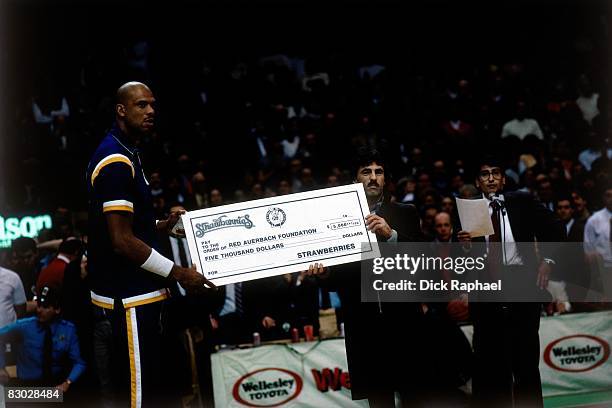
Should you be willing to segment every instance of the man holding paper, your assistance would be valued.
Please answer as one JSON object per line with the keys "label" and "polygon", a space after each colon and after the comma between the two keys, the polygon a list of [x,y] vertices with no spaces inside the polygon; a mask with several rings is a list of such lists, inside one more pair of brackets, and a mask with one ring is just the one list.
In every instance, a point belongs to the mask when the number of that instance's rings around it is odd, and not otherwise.
{"label": "man holding paper", "polygon": [[[524,282],[524,299],[513,298],[506,302],[495,302],[479,303],[470,298],[470,313],[474,326],[474,341],[475,363],[473,379],[473,397],[476,407],[500,406],[535,407],[543,405],[539,369],[539,326],[541,303],[528,301],[540,295],[537,290],[544,290],[547,286],[551,268],[553,254],[548,254],[544,246],[537,252],[534,242],[562,242],[565,238],[563,226],[553,213],[540,204],[529,194],[521,192],[504,192],[505,179],[503,166],[496,158],[488,157],[481,160],[477,168],[475,184],[480,190],[484,204],[480,217],[486,220],[490,217],[493,232],[479,234],[463,230],[458,232],[458,240],[462,242],[487,242],[488,276],[497,275],[504,284]],[[487,231],[487,225],[471,210],[461,209],[462,203],[458,200],[461,223],[480,226]],[[466,220],[465,213],[471,213],[472,219]]]}
{"label": "man holding paper", "polygon": [[[361,302],[360,267],[358,262],[334,267],[330,271],[328,283],[338,291],[341,298],[345,321],[346,345],[347,357],[351,379],[351,393],[354,400],[367,398],[371,407],[394,407],[394,391],[398,391],[412,402],[418,402],[419,395],[424,389],[417,383],[422,373],[417,354],[408,350],[419,350],[418,342],[422,315],[419,303],[373,303]],[[375,150],[361,150],[354,165],[355,182],[363,184],[371,213],[365,219],[369,230],[375,233],[379,242],[407,242],[422,241],[418,212],[414,206],[392,203],[387,200],[384,193],[385,181],[385,163],[381,154]],[[316,265],[309,271],[320,272]]]}
{"label": "man holding paper", "polygon": [[168,220],[155,222],[150,188],[145,176],[137,149],[138,139],[154,130],[155,99],[148,86],[137,82],[128,82],[117,90],[116,123],[99,145],[90,162],[87,171],[87,180],[89,196],[89,270],[91,278],[92,302],[109,317],[113,325],[113,338],[115,342],[111,358],[114,368],[113,379],[117,382],[119,394],[128,393],[132,408],[153,403],[153,394],[160,395],[164,382],[161,375],[160,359],[161,349],[161,322],[162,303],[168,296],[169,277],[175,279],[188,291],[199,293],[204,292],[204,285],[213,285],[194,269],[179,266],[156,251],[156,230],[170,231],[178,219],[179,213],[171,214]]}

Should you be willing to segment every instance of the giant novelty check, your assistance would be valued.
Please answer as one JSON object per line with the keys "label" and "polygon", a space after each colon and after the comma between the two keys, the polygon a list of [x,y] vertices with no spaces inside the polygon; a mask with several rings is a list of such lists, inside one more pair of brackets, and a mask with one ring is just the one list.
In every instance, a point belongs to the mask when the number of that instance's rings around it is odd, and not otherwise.
{"label": "giant novelty check", "polygon": [[201,273],[216,285],[221,285],[306,270],[310,264],[319,263],[329,266],[372,258],[380,256],[375,235],[367,230],[364,220],[369,211],[362,183],[256,200],[187,212],[182,218],[193,262]]}

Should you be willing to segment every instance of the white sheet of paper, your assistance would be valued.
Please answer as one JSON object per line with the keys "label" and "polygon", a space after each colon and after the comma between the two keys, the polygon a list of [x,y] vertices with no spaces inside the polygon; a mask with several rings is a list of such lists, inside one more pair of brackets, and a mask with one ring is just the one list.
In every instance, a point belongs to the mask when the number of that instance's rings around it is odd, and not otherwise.
{"label": "white sheet of paper", "polygon": [[489,202],[486,198],[476,199],[466,199],[456,198],[457,207],[461,224],[463,230],[469,232],[472,238],[481,236],[492,235],[494,231],[488,209],[489,207]]}
{"label": "white sheet of paper", "polygon": [[306,270],[310,264],[319,263],[329,266],[372,258],[380,256],[375,234],[366,229],[364,218],[370,213],[362,183],[348,185],[280,196],[203,209],[185,213],[182,217],[192,259],[198,270],[216,285],[221,285]]}

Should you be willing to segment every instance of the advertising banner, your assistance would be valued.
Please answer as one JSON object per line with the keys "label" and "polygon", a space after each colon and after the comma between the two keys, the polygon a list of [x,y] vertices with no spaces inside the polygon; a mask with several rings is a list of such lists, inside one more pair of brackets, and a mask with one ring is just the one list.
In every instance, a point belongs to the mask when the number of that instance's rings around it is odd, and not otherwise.
{"label": "advertising banner", "polygon": [[309,342],[284,345],[267,345],[249,349],[221,352],[211,355],[213,378],[215,406],[220,407],[329,407],[368,407],[367,401],[351,401],[350,381],[346,359],[344,339],[330,339],[319,342]]}

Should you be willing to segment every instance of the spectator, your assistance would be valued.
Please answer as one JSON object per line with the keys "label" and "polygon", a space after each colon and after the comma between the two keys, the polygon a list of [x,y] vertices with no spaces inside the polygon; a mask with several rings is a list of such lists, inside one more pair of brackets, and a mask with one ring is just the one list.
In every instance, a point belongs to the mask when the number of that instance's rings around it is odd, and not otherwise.
{"label": "spectator", "polygon": [[211,207],[223,205],[224,202],[222,194],[220,190],[216,188],[213,188],[210,192],[210,205]]}
{"label": "spectator", "polygon": [[501,137],[504,138],[513,135],[522,140],[529,135],[534,135],[539,139],[543,140],[544,136],[538,122],[534,119],[526,117],[526,103],[523,101],[518,101],[516,105],[516,111],[515,118],[504,124],[502,130]]}
{"label": "spectator", "polygon": [[604,298],[608,300],[612,298],[612,249],[610,244],[612,231],[612,186],[608,186],[603,195],[604,203],[605,207],[598,211],[594,212],[592,216],[586,222],[584,233],[584,246],[589,262],[591,269],[597,271],[592,280],[591,288],[596,290],[599,289],[602,291]]}
{"label": "spectator", "polygon": [[0,327],[13,323],[15,320],[24,316],[26,312],[26,298],[22,282],[18,275],[14,272],[4,268],[0,267]]}
{"label": "spectator", "polygon": [[575,209],[570,195],[558,197],[556,201],[556,211],[557,215],[565,227],[567,235],[568,244],[564,244],[564,249],[562,254],[563,258],[560,264],[562,267],[553,269],[553,276],[551,279],[562,282],[567,289],[558,284],[559,293],[564,294],[565,292],[568,299],[562,302],[555,302],[553,312],[563,313],[571,309],[576,301],[582,301],[586,295],[585,289],[589,284],[589,277],[587,271],[582,243],[584,238],[584,232],[585,222],[575,218]]}
{"label": "spectator", "polygon": [[587,205],[587,202],[581,194],[580,192],[575,190],[571,194],[572,199],[572,203],[574,207],[574,215],[577,220],[581,221],[586,223],[587,220],[591,215]]}
{"label": "spectator", "polygon": [[73,237],[64,240],[60,245],[57,256],[50,262],[48,266],[42,269],[38,277],[36,286],[37,290],[44,286],[51,286],[61,288],[64,280],[64,273],[68,264],[76,260],[80,261],[84,251],[83,244],[79,239]]}
{"label": "spectator", "polygon": [[37,266],[37,261],[38,251],[36,243],[32,238],[24,237],[19,237],[12,242],[9,267],[18,274],[21,279],[27,299],[32,300],[34,296],[36,281],[38,273]]}
{"label": "spectator", "polygon": [[[64,393],[68,392],[70,385],[81,376],[85,369],[85,364],[81,357],[76,330],[73,324],[60,318],[61,311],[59,289],[45,286],[37,294],[37,302],[36,317],[22,319],[0,329],[0,382],[5,384],[8,380],[8,375],[5,368],[4,342],[8,340],[21,342],[23,345],[17,359],[17,380],[14,385],[25,386],[56,386]],[[68,359],[71,363],[70,367],[63,366]]]}
{"label": "spectator", "polygon": [[582,115],[582,117],[590,126],[592,123],[594,118],[600,113],[598,108],[599,94],[594,92],[592,87],[591,82],[587,76],[583,74],[578,78],[578,87],[579,95],[575,102],[579,109]]}
{"label": "spectator", "polygon": [[424,236],[426,240],[431,241],[435,236],[434,224],[434,220],[439,211],[437,206],[430,204],[425,207],[422,212],[422,219],[421,228],[423,232]]}

